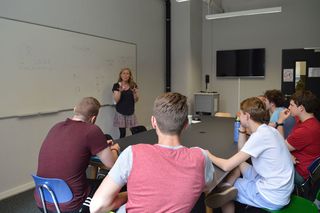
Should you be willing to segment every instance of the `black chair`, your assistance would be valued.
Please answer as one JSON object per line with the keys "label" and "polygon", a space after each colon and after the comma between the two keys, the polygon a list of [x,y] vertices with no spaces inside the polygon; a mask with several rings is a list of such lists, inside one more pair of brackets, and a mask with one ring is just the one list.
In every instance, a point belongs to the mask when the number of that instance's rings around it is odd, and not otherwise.
{"label": "black chair", "polygon": [[108,134],[104,134],[107,140],[113,140],[112,136]]}
{"label": "black chair", "polygon": [[142,125],[138,125],[140,126],[132,127],[131,126],[130,130],[132,134],[132,135],[142,132],[147,131],[146,127]]}
{"label": "black chair", "polygon": [[308,178],[300,185],[296,186],[296,194],[298,195],[306,198],[312,200],[314,199],[317,187],[317,185],[320,185],[320,157],[318,157],[318,158],[314,160],[308,168],[309,174]]}

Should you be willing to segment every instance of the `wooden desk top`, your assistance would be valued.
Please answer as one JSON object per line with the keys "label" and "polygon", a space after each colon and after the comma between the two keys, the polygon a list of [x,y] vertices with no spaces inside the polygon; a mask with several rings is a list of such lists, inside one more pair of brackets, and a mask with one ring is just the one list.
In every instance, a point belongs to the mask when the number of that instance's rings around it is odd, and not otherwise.
{"label": "wooden desk top", "polygon": [[[182,145],[189,147],[199,147],[208,150],[219,157],[225,158],[229,158],[237,152],[237,145],[233,141],[233,128],[234,118],[223,118],[207,116],[203,116],[200,123],[190,125],[189,127],[182,132]],[[145,132],[140,133],[123,138],[115,140],[123,150],[129,146],[140,143],[153,144],[157,143],[157,136],[155,130],[150,130]],[[228,173],[221,170],[219,167],[215,166],[216,185],[222,181],[222,180]]]}

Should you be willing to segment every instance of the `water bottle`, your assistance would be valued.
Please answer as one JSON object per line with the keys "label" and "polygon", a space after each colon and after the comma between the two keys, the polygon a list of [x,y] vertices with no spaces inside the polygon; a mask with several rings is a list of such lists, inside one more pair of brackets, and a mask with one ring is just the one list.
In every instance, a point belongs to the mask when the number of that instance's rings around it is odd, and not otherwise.
{"label": "water bottle", "polygon": [[239,133],[240,124],[240,120],[239,117],[236,117],[236,119],[234,123],[234,143],[238,143]]}

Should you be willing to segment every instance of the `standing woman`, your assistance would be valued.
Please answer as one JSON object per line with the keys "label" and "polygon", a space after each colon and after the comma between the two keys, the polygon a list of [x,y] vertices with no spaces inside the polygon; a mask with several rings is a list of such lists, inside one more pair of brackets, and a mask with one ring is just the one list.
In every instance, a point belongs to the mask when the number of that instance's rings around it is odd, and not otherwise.
{"label": "standing woman", "polygon": [[134,114],[134,110],[135,102],[137,102],[139,98],[138,93],[138,87],[136,83],[135,83],[133,79],[131,70],[128,68],[123,68],[120,72],[118,82],[113,85],[113,96],[116,103],[116,111],[114,119],[114,126],[119,128],[120,134],[120,138],[126,137],[126,128],[129,128],[137,126],[137,120]]}

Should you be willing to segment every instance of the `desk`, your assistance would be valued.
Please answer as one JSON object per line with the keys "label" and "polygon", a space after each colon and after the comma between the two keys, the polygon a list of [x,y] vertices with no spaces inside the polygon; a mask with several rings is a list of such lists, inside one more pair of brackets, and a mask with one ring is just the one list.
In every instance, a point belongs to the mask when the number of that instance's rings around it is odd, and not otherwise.
{"label": "desk", "polygon": [[[208,150],[219,157],[225,158],[229,158],[237,152],[237,145],[233,143],[233,130],[234,118],[226,118],[207,116],[201,116],[201,123],[192,124],[186,129],[182,133],[182,145],[189,147],[200,147]],[[155,130],[151,130],[143,132],[137,134],[115,140],[114,141],[119,144],[122,151],[129,146],[141,143],[150,144],[156,144],[158,140]],[[206,209],[204,202],[204,194],[202,194],[199,199],[194,208],[191,212],[213,212],[208,208]],[[218,167],[214,165],[215,171],[215,178],[214,187],[220,183],[226,176],[229,172],[225,172]],[[96,162],[92,162],[93,164]]]}
{"label": "desk", "polygon": [[[192,147],[196,146],[208,150],[219,157],[225,158],[229,158],[237,152],[237,145],[233,143],[233,126],[234,118],[224,118],[208,116],[202,116],[200,123],[190,125],[187,129],[182,132],[182,145],[188,147]],[[157,136],[155,130],[150,130],[145,132],[140,133],[123,138],[115,140],[119,145],[122,151],[130,145],[142,143],[151,144],[157,144]],[[219,167],[215,166],[215,175],[216,179],[214,187],[223,180],[222,179],[229,173],[223,171]]]}

